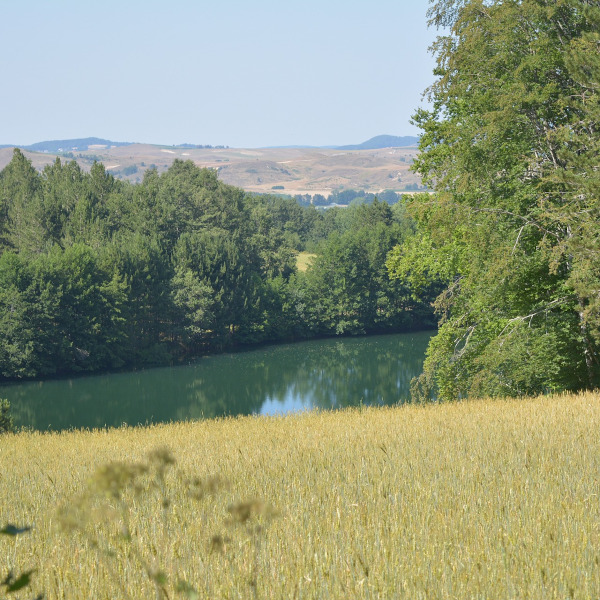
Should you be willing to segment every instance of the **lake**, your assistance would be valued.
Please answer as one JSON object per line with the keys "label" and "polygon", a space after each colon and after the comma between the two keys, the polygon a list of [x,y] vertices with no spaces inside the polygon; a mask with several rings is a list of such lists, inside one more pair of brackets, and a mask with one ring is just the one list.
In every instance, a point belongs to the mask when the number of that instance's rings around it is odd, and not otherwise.
{"label": "lake", "polygon": [[250,414],[270,415],[317,408],[330,409],[360,405],[388,405],[405,401],[409,396],[410,380],[421,372],[426,347],[433,331],[400,334],[317,340],[263,347],[242,352],[216,355],[196,359],[187,365],[149,369],[140,371],[11,384],[0,387],[0,398],[8,398],[16,425],[30,427],[37,430],[110,427]]}

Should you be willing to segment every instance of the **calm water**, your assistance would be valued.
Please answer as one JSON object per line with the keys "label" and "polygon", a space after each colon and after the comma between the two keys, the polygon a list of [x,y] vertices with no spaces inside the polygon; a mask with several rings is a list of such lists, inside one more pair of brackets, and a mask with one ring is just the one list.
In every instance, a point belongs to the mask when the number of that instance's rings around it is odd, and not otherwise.
{"label": "calm water", "polygon": [[16,426],[26,425],[39,430],[116,426],[206,418],[226,415],[273,414],[315,408],[329,409],[362,404],[394,404],[408,398],[411,378],[420,373],[430,332],[321,340],[273,346],[232,354],[223,354],[199,359],[188,365],[116,374],[24,383],[0,387],[0,398],[8,398]]}

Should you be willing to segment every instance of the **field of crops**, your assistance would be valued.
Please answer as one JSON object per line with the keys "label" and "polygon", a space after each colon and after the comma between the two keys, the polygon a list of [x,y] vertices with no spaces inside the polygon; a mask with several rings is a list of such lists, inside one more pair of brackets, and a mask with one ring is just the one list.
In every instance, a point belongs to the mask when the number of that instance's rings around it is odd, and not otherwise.
{"label": "field of crops", "polygon": [[256,417],[88,432],[4,435],[0,439],[0,524],[31,525],[32,530],[15,537],[0,536],[0,581],[11,568],[15,574],[35,568],[27,598],[43,592],[46,598],[459,598],[600,598],[600,395],[588,394],[505,401],[466,401],[462,403],[311,413],[272,418]]}

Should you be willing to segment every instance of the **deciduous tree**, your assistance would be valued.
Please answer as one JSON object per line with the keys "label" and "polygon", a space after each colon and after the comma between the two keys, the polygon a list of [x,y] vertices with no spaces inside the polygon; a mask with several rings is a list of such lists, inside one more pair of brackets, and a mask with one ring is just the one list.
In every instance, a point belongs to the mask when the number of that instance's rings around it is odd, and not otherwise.
{"label": "deciduous tree", "polygon": [[430,14],[433,24],[449,28],[433,46],[437,60],[436,81],[428,91],[432,108],[418,110],[413,120],[423,131],[415,167],[436,194],[432,198],[418,196],[413,209],[425,234],[397,250],[388,263],[392,273],[419,285],[433,276],[444,277],[448,288],[436,301],[441,320],[440,332],[431,343],[420,386],[422,393],[448,398],[487,394],[523,394],[598,386],[600,379],[598,352],[600,337],[600,163],[599,158],[600,88],[600,6],[596,0],[442,0],[433,2]]}

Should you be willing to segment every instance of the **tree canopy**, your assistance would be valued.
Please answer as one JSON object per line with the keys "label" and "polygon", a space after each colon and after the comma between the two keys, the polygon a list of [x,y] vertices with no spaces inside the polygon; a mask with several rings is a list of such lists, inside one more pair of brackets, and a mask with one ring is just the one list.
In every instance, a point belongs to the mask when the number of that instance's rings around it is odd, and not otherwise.
{"label": "tree canopy", "polygon": [[429,13],[432,24],[448,28],[432,47],[437,61],[433,86],[427,91],[432,108],[418,110],[413,121],[421,128],[420,151],[414,167],[435,195],[415,200],[413,210],[422,234],[397,247],[387,263],[393,276],[407,280],[416,291],[433,278],[445,280],[446,288],[436,301],[441,328],[430,344],[424,372],[414,389],[416,395],[456,398],[474,395],[519,395],[599,386],[600,302],[599,138],[600,108],[600,4],[593,0],[443,0],[433,2]]}
{"label": "tree canopy", "polygon": [[[206,352],[259,342],[418,327],[431,324],[431,314],[425,302],[414,300],[400,282],[390,282],[383,266],[387,251],[413,233],[411,221],[399,204],[393,210],[382,202],[324,213],[282,197],[251,195],[219,181],[216,172],[177,159],[164,175],[149,169],[140,185],[118,181],[98,162],[86,173],[74,162],[57,161],[38,173],[18,149],[11,162],[0,174],[0,378],[18,378],[161,364]],[[309,245],[318,256],[313,269],[301,274],[296,268],[296,253]]]}

